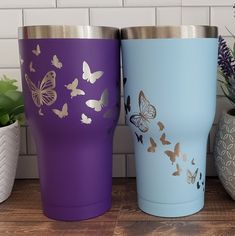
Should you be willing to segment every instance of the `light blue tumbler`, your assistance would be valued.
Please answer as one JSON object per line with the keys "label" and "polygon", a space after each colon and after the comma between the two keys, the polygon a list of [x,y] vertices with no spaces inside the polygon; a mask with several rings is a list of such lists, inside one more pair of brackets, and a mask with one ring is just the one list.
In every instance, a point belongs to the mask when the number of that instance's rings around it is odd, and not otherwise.
{"label": "light blue tumbler", "polygon": [[122,45],[124,77],[124,84],[126,119],[134,138],[138,199],[139,208],[145,212],[153,215],[167,217],[177,217],[189,215],[197,212],[203,208],[204,204],[206,158],[208,135],[214,119],[216,104],[216,84],[217,62],[217,28],[208,26],[191,26],[141,27],[134,27],[122,29]]}

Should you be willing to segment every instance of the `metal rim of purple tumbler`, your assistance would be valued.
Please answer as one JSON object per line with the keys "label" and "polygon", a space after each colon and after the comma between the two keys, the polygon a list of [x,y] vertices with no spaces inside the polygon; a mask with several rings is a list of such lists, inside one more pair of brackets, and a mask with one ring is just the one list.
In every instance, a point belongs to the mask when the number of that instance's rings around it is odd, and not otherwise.
{"label": "metal rim of purple tumbler", "polygon": [[30,26],[18,27],[18,39],[33,39],[54,38],[69,38],[92,39],[119,39],[119,28],[101,26],[71,25],[34,25]]}

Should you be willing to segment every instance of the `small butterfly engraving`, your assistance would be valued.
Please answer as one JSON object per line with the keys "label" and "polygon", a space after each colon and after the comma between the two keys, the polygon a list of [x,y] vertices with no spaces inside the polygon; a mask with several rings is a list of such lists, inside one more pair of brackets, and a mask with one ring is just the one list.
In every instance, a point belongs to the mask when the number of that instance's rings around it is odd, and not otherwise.
{"label": "small butterfly engraving", "polygon": [[197,189],[200,189],[201,186],[200,185],[199,180],[197,183]]}
{"label": "small butterfly engraving", "polygon": [[129,111],[130,113],[131,107],[130,101],[130,97],[128,94],[127,99],[127,101],[124,105],[125,109],[125,113],[128,114]]}
{"label": "small butterfly engraving", "polygon": [[123,79],[123,85],[125,86],[126,85],[127,79],[125,76]]}
{"label": "small butterfly engraving", "polygon": [[143,135],[139,135],[135,132],[136,137],[138,142],[141,142],[143,145]]}
{"label": "small butterfly engraving", "polygon": [[172,151],[168,150],[164,152],[170,159],[170,160],[172,163],[172,164],[176,161],[176,157],[179,157],[180,155],[180,145],[181,144],[177,143],[174,148],[174,151]]}
{"label": "small butterfly engraving", "polygon": [[180,174],[182,170],[177,162],[176,167],[176,171],[171,174],[174,176],[180,176]]}
{"label": "small butterfly engraving", "polygon": [[147,151],[152,153],[156,151],[157,144],[156,143],[152,137],[150,137],[150,145],[147,150]]}
{"label": "small butterfly engraving", "polygon": [[36,72],[36,71],[33,67],[33,62],[31,61],[29,65],[29,68],[30,72]]}
{"label": "small butterfly engraving", "polygon": [[96,81],[97,80],[102,76],[104,72],[102,71],[97,71],[92,73],[88,64],[85,60],[83,63],[83,76],[82,74],[83,79],[92,84],[94,84]]}
{"label": "small butterfly engraving", "polygon": [[87,116],[83,113],[81,116],[81,122],[84,124],[91,124],[92,120],[92,119]]}
{"label": "small butterfly engraving", "polygon": [[20,64],[23,65],[24,61],[21,57],[20,60]]}
{"label": "small butterfly engraving", "polygon": [[38,113],[40,116],[44,116],[44,112],[43,114],[41,107],[38,112]]}
{"label": "small butterfly engraving", "polygon": [[198,171],[198,167],[194,173],[193,175],[192,172],[189,170],[187,170],[187,180],[188,184],[194,184],[195,183]]}
{"label": "small butterfly engraving", "polygon": [[160,131],[162,131],[165,127],[163,123],[159,121],[157,124],[158,126]]}
{"label": "small butterfly engraving", "polygon": [[86,105],[91,108],[95,110],[96,112],[100,112],[101,111],[103,107],[108,105],[108,98],[109,96],[108,89],[105,89],[102,94],[100,99],[98,100],[91,99],[91,100],[86,101]]}
{"label": "small butterfly engraving", "polygon": [[41,53],[40,47],[38,43],[35,50],[34,48],[32,51],[32,52],[34,55],[39,56]]}
{"label": "small butterfly engraving", "polygon": [[70,97],[71,95],[71,99],[72,98],[79,95],[85,95],[85,92],[82,90],[77,88],[78,84],[78,80],[76,77],[73,82],[67,85],[64,86],[69,90],[71,90]]}
{"label": "small butterfly engraving", "polygon": [[57,68],[60,69],[62,68],[63,64],[61,63],[56,55],[54,55],[52,61],[51,59],[51,64]]}
{"label": "small butterfly engraving", "polygon": [[194,157],[191,162],[192,165],[195,165],[195,162]]}
{"label": "small butterfly engraving", "polygon": [[160,138],[160,140],[162,144],[163,145],[167,145],[171,144],[171,142],[167,140],[166,139],[166,135],[167,134],[163,133]]}
{"label": "small butterfly engraving", "polygon": [[65,103],[62,108],[61,110],[57,109],[52,109],[53,112],[60,118],[61,118],[61,119],[66,117],[67,115],[68,117],[68,107],[67,103]]}

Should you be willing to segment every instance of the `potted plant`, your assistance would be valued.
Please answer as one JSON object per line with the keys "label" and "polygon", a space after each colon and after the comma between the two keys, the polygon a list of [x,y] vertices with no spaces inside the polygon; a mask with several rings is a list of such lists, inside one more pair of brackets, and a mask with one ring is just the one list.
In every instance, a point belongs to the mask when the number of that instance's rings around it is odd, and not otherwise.
{"label": "potted plant", "polygon": [[23,115],[23,105],[22,92],[18,91],[18,88],[15,84],[16,80],[9,79],[4,75],[0,80],[0,202],[2,202],[10,196],[14,182],[17,164],[19,152],[20,140],[20,128],[19,121],[22,121]]}
{"label": "potted plant", "polygon": [[[235,200],[235,108],[225,111],[224,111],[220,119],[218,127],[214,146],[214,150],[215,164],[217,171],[219,177],[224,187],[231,197]],[[219,72],[221,88],[224,94],[229,100],[229,101],[235,105],[235,42],[232,50],[229,48],[225,40],[220,36],[219,39],[219,49],[218,58]],[[235,37],[232,35],[234,39]]]}

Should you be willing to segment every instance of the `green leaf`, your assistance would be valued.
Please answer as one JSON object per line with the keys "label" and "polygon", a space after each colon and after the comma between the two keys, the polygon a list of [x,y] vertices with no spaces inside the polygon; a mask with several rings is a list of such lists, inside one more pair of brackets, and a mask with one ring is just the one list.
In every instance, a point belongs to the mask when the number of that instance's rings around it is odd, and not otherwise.
{"label": "green leaf", "polygon": [[9,90],[11,91],[7,91],[5,94],[6,96],[10,98],[10,99],[14,101],[14,106],[22,105],[23,103],[23,97],[21,92],[17,91]]}
{"label": "green leaf", "polygon": [[13,116],[14,117],[24,112],[24,106],[22,105],[18,105],[20,106],[15,107],[9,112],[10,116]]}
{"label": "green leaf", "polygon": [[10,119],[9,115],[6,113],[0,116],[0,125],[3,126],[7,125],[9,123]]}
{"label": "green leaf", "polygon": [[0,108],[6,110],[12,109],[13,104],[15,103],[14,100],[13,100],[7,96],[3,94],[0,94]]}
{"label": "green leaf", "polygon": [[15,120],[18,120],[20,125],[26,124],[25,123],[25,117],[24,113],[22,113],[20,114],[15,116]]}
{"label": "green leaf", "polygon": [[17,90],[17,86],[13,84],[18,81],[14,80],[12,80],[6,77],[7,76],[2,76],[4,77],[0,79],[0,93],[4,93],[10,90],[15,90],[13,91]]}
{"label": "green leaf", "polygon": [[22,114],[24,111],[23,101],[22,92],[18,91],[17,92],[17,88],[18,87],[13,84],[18,81],[12,80],[8,78],[8,77],[4,75],[0,80],[0,118],[1,118],[0,122],[0,126],[2,126],[10,124],[14,122],[15,120],[20,119],[22,120],[23,115]]}

